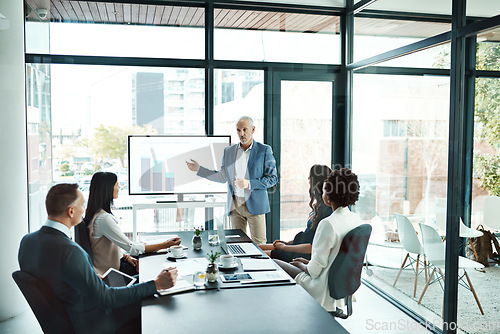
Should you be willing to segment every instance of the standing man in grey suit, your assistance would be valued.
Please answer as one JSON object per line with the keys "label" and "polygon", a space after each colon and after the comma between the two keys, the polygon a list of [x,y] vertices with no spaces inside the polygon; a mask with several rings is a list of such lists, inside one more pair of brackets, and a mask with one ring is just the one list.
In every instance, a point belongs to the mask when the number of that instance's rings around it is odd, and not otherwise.
{"label": "standing man in grey suit", "polygon": [[228,189],[227,210],[233,228],[245,231],[248,223],[252,240],[258,244],[266,244],[266,225],[265,214],[270,211],[267,189],[275,185],[278,179],[275,159],[270,146],[254,141],[253,136],[255,129],[253,121],[249,116],[243,116],[237,121],[236,128],[240,142],[225,149],[220,172],[201,167],[197,161],[186,162],[189,169],[196,172],[198,176],[220,183],[227,183]]}
{"label": "standing man in grey suit", "polygon": [[59,184],[52,187],[49,191],[46,198],[46,207],[48,215],[48,221],[37,231],[26,235],[21,242],[18,258],[21,270],[30,273],[48,284],[57,297],[62,301],[76,333],[125,333],[140,333],[140,300],[153,295],[160,289],[166,289],[174,286],[177,276],[177,270],[173,268],[162,270],[155,280],[137,284],[127,287],[116,288],[108,287],[96,273],[89,255],[77,244],[70,239],[70,228],[80,223],[82,216],[85,211],[83,194],[78,188],[78,184]]}

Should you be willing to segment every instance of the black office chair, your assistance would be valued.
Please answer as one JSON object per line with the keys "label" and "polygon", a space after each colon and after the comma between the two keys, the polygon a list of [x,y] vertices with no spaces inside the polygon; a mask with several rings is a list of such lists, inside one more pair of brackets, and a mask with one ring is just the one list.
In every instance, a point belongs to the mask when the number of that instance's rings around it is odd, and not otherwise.
{"label": "black office chair", "polygon": [[45,282],[34,276],[24,271],[15,271],[12,276],[34,313],[44,333],[50,334],[53,333],[74,333],[73,327],[63,304],[61,300],[57,297],[49,286]]}
{"label": "black office chair", "polygon": [[79,244],[90,256],[91,260],[93,260],[93,254],[90,242],[89,231],[84,220],[82,219],[81,223],[75,226],[75,242]]}
{"label": "black office chair", "polygon": [[336,311],[328,312],[333,316],[345,319],[352,314],[352,294],[358,289],[361,284],[361,273],[365,255],[372,228],[369,224],[363,224],[352,230],[343,238],[339,252],[329,270],[328,283],[330,296],[337,300],[344,299],[347,309],[347,314],[341,309],[337,307]]}

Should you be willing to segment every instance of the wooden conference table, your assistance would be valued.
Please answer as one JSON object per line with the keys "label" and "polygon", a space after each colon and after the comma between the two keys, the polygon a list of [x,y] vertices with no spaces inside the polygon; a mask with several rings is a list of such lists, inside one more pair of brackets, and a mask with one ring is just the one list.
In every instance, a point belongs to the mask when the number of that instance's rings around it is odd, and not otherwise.
{"label": "wooden conference table", "polygon": [[[161,333],[181,334],[186,333],[229,333],[233,334],[246,333],[253,334],[274,332],[281,333],[349,333],[300,286],[289,284],[285,285],[251,286],[236,288],[221,288],[222,284],[233,284],[220,282],[206,285],[210,289],[192,291],[146,299],[142,303],[142,334]],[[154,277],[164,268],[163,263],[168,262],[165,254],[144,256],[140,258],[140,277]],[[205,257],[210,250],[221,251],[220,246],[212,246],[208,244],[207,231],[202,233],[203,243],[202,251],[193,251],[191,243],[192,231],[186,232],[173,232],[168,234],[175,234],[181,237],[182,244],[188,247],[187,258],[194,258]],[[233,235],[238,234],[243,238],[249,238],[240,230],[226,230],[226,235]],[[241,265],[228,273],[242,272]]]}

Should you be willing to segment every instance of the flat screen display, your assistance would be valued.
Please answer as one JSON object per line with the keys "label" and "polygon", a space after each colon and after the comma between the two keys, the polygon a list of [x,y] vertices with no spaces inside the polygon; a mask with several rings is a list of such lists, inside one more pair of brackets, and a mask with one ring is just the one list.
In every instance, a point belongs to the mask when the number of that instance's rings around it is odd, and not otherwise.
{"label": "flat screen display", "polygon": [[196,160],[203,167],[213,170],[220,170],[224,149],[230,145],[230,136],[175,136],[153,135],[130,135],[128,139],[129,187],[129,194],[134,195],[163,194],[200,194],[227,193],[227,187],[225,183],[213,182],[197,176],[195,172],[188,169],[185,161]]}

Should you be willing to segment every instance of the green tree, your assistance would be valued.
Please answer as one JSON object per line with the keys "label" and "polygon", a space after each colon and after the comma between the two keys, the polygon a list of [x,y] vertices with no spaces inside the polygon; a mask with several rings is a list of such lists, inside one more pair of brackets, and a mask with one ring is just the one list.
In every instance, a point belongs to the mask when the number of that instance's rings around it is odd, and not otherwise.
{"label": "green tree", "polygon": [[[500,106],[500,80],[496,79],[478,78],[476,82],[475,111],[475,141],[482,143],[487,143],[490,148],[489,153],[479,152],[475,152],[474,163],[474,174],[479,178],[480,186],[484,189],[489,191],[491,195],[500,195]],[[500,70],[500,43],[483,42],[477,44],[477,70]]]}
{"label": "green tree", "polygon": [[[487,144],[488,149],[479,151],[477,149],[474,154],[474,176],[479,179],[480,186],[484,189],[489,191],[491,195],[500,195],[500,79],[496,79],[478,78],[475,84],[475,129],[474,134],[476,143],[481,144]],[[476,56],[476,69],[481,70],[500,70],[500,43],[487,42],[477,43]],[[448,51],[443,51],[435,61],[434,66],[443,68],[449,66],[449,62],[450,56]]]}
{"label": "green tree", "polygon": [[158,132],[150,126],[139,126],[125,127],[109,126],[99,125],[93,132],[91,136],[81,140],[80,145],[87,149],[96,163],[100,165],[105,162],[111,162],[117,159],[120,161],[122,167],[124,167],[127,154],[127,136],[133,134],[154,134]]}
{"label": "green tree", "polygon": [[61,163],[60,170],[62,172],[68,172],[70,168],[69,169],[69,164],[67,163],[63,163],[62,165]]}

